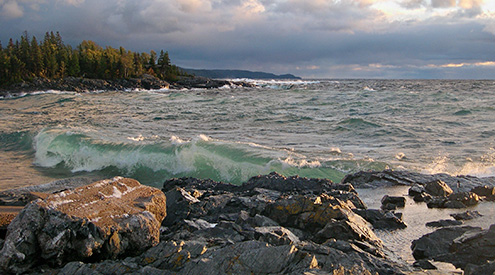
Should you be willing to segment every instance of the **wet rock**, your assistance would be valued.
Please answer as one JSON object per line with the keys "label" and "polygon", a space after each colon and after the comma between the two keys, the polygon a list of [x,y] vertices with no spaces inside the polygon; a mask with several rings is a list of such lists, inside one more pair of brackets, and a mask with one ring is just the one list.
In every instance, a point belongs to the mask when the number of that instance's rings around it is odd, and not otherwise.
{"label": "wet rock", "polygon": [[390,211],[379,210],[375,209],[367,209],[365,210],[359,209],[352,210],[359,215],[372,224],[374,229],[385,229],[389,230],[402,229],[408,227],[402,219],[402,216],[397,213],[394,213]]}
{"label": "wet rock", "polygon": [[451,216],[456,220],[469,220],[481,217],[482,216],[479,212],[474,210],[474,211],[469,210],[462,213],[457,213],[449,215]]}
{"label": "wet rock", "polygon": [[472,192],[458,192],[460,193],[455,193],[448,196],[449,201],[454,201],[462,203],[465,207],[473,206],[478,204],[480,200],[480,197],[476,194]]}
{"label": "wet rock", "polygon": [[432,198],[432,196],[431,195],[426,193],[427,192],[423,192],[423,193],[418,194],[413,197],[413,200],[416,202],[429,202]]}
{"label": "wet rock", "polygon": [[459,209],[464,208],[478,204],[480,200],[479,196],[474,193],[470,192],[461,192],[457,193],[453,193],[447,197],[441,196],[431,197],[427,202],[427,206],[430,208],[446,208]]}
{"label": "wet rock", "polygon": [[450,256],[450,248],[454,240],[458,238],[468,231],[479,232],[482,230],[478,227],[464,226],[462,227],[448,227],[439,229],[431,233],[425,235],[418,239],[413,241],[411,247],[413,255],[416,260],[425,259],[431,259],[439,261],[443,261],[447,260]]}
{"label": "wet rock", "polygon": [[456,220],[438,220],[440,221],[435,221],[426,223],[426,226],[429,227],[440,227],[455,226],[462,225],[463,223],[462,221]]}
{"label": "wet rock", "polygon": [[406,201],[404,197],[394,196],[385,195],[381,200],[382,206],[380,207],[384,210],[395,210],[399,207],[404,207],[405,205],[405,201]]}
{"label": "wet rock", "polygon": [[417,196],[426,192],[424,186],[418,184],[414,184],[414,185],[410,187],[408,191],[408,195],[413,197]]}
{"label": "wet rock", "polygon": [[430,208],[445,208],[445,203],[449,201],[448,200],[446,197],[440,196],[436,196],[438,197],[431,197],[427,202],[427,207]]}
{"label": "wet rock", "polygon": [[478,231],[469,231],[453,240],[450,250],[452,257],[448,260],[456,266],[464,269],[468,264],[479,265],[483,265],[490,261],[495,261],[495,225],[492,225],[488,230]]}
{"label": "wet rock", "polygon": [[106,180],[94,183],[90,185],[50,195],[45,199],[32,202],[21,211],[9,226],[4,246],[0,253],[0,266],[3,270],[16,273],[26,271],[32,266],[41,262],[51,264],[56,266],[71,260],[81,260],[113,258],[124,255],[135,255],[158,243],[160,223],[166,215],[165,198],[164,194],[158,189],[141,185],[134,180],[117,177],[110,180]]}
{"label": "wet rock", "polygon": [[446,197],[453,193],[453,190],[444,182],[440,180],[437,180],[429,182],[425,185],[425,192],[426,192],[431,195],[434,196]]}
{"label": "wet rock", "polygon": [[490,201],[495,201],[495,187],[491,186],[489,186],[483,185],[485,186],[480,186],[474,187],[471,191],[471,192],[476,194],[481,197],[485,200]]}
{"label": "wet rock", "polygon": [[390,204],[394,204],[399,207],[405,207],[406,198],[399,196],[393,196],[385,195],[381,200],[382,205],[392,203]]}

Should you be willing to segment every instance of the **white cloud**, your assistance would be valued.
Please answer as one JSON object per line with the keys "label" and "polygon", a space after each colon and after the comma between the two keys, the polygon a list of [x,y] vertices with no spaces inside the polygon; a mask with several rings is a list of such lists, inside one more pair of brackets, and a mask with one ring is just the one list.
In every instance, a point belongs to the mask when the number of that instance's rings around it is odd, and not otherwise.
{"label": "white cloud", "polygon": [[24,11],[22,7],[19,5],[17,1],[7,1],[2,5],[1,10],[1,15],[6,18],[9,19],[13,19],[21,17],[24,15]]}
{"label": "white cloud", "polygon": [[484,2],[484,0],[459,0],[459,1],[458,5],[463,8],[465,9],[480,8]]}

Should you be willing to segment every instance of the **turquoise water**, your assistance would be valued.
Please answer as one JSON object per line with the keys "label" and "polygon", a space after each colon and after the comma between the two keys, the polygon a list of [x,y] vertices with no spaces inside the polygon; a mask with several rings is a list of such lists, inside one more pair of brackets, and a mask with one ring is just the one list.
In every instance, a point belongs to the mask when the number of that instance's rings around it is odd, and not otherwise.
{"label": "turquoise water", "polygon": [[286,175],[326,178],[338,181],[346,174],[361,170],[404,169],[427,173],[468,174],[478,176],[495,175],[495,119],[495,81],[375,80],[334,80],[288,82],[274,81],[253,81],[257,88],[227,88],[203,90],[120,91],[79,94],[56,91],[42,91],[36,94],[0,99],[0,189],[40,184],[64,177],[92,175],[107,177],[118,175],[133,177],[148,185],[160,186],[164,180],[173,177],[190,176],[239,183],[255,175],[276,171]]}

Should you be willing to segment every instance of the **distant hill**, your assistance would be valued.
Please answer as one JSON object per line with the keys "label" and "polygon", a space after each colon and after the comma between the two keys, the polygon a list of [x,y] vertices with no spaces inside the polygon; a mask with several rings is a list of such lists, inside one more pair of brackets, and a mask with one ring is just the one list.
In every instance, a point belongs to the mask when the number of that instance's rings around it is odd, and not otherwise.
{"label": "distant hill", "polygon": [[261,72],[256,72],[244,70],[216,70],[194,69],[190,69],[180,68],[187,73],[199,76],[215,79],[229,79],[238,78],[261,79],[302,79],[298,77],[291,74],[277,75],[271,73]]}

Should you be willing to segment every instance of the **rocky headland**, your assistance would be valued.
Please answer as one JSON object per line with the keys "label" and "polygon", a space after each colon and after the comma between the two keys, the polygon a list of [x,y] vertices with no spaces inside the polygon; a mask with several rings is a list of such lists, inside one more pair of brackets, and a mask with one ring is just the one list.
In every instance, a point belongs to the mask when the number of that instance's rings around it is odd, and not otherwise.
{"label": "rocky headland", "polygon": [[145,75],[139,78],[119,79],[112,80],[94,79],[78,77],[69,77],[58,79],[36,78],[30,81],[25,81],[6,87],[0,88],[0,96],[4,97],[11,96],[15,96],[19,94],[50,90],[67,91],[82,93],[84,92],[97,91],[133,90],[140,89],[145,90],[176,89],[189,89],[198,88],[205,89],[218,88],[228,86],[252,87],[252,84],[240,81],[216,80],[203,77],[180,77],[175,81],[170,83],[150,75]]}
{"label": "rocky headland", "polygon": [[386,170],[379,172],[361,172],[347,176],[339,184],[323,179],[312,179],[297,177],[285,177],[276,173],[254,177],[239,186],[226,183],[190,178],[171,179],[164,182],[162,190],[141,185],[135,180],[118,177],[89,184],[87,180],[78,179],[62,181],[40,187],[0,192],[0,204],[3,208],[23,207],[18,214],[12,211],[14,217],[7,228],[4,240],[0,242],[0,268],[5,273],[50,274],[316,274],[443,274],[428,270],[436,268],[435,261],[448,262],[464,270],[465,274],[492,274],[495,270],[495,225],[487,229],[460,225],[456,222],[440,221],[434,225],[439,229],[412,242],[413,256],[417,261],[413,266],[395,256],[375,234],[374,230],[400,230],[407,226],[398,211],[405,206],[405,197],[384,195],[381,199],[381,209],[368,209],[354,188],[379,188],[396,185],[410,186],[410,196],[423,198],[427,201],[443,201],[431,207],[462,207],[454,221],[476,217],[476,212],[466,210],[477,201],[493,200],[495,178],[454,177],[446,175],[426,175],[408,172]]}

